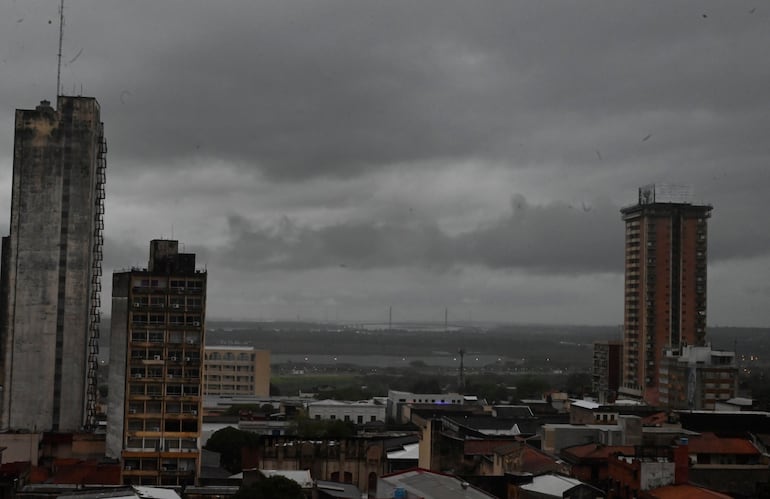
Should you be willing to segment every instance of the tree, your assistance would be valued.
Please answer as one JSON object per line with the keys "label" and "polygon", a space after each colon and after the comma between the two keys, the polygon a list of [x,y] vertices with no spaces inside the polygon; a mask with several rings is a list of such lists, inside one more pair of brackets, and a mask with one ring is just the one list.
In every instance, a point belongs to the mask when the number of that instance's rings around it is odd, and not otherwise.
{"label": "tree", "polygon": [[263,477],[254,483],[248,486],[243,486],[233,495],[233,499],[304,499],[304,495],[302,489],[298,483],[282,476],[274,476],[267,478]]}
{"label": "tree", "polygon": [[241,454],[244,447],[257,446],[259,438],[256,434],[231,427],[227,427],[213,433],[204,447],[205,449],[220,453],[220,465],[232,473],[237,473],[241,471],[242,465],[242,461]]}

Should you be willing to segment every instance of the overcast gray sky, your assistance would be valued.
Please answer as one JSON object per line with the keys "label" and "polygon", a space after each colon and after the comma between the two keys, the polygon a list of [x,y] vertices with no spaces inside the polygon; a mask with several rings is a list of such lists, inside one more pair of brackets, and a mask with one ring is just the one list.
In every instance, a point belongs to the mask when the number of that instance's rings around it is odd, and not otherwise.
{"label": "overcast gray sky", "polygon": [[[106,213],[106,298],[112,269],[146,264],[150,238],[178,238],[209,272],[209,318],[386,320],[391,305],[395,320],[442,320],[446,306],[451,320],[491,320],[540,323],[621,324],[623,297],[623,226],[618,209],[636,201],[636,187],[653,182],[690,185],[696,202],[714,204],[709,236],[709,324],[766,327],[770,321],[770,226],[765,216],[770,179],[770,5],[756,1],[550,1],[350,0],[170,1],[66,0],[62,79],[63,92],[95,96],[100,102],[109,145]],[[55,97],[59,1],[5,0],[0,3],[0,210],[0,229],[7,234],[13,138],[13,111]]]}

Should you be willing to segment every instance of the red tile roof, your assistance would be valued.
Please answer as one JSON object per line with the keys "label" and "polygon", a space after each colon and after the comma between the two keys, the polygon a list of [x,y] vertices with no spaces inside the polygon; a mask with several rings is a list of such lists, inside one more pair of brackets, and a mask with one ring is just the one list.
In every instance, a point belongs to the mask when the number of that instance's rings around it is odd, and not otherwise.
{"label": "red tile roof", "polygon": [[760,451],[755,447],[751,441],[745,438],[725,437],[720,437],[710,432],[705,432],[700,435],[690,437],[688,443],[688,452],[691,454],[731,454],[754,455],[759,455]]}
{"label": "red tile roof", "polygon": [[610,446],[593,443],[580,445],[569,447],[562,449],[561,454],[566,457],[573,457],[577,459],[608,459],[611,454],[620,453],[626,455],[634,455],[635,450],[633,446]]}
{"label": "red tile roof", "polygon": [[532,473],[533,475],[537,475],[551,471],[556,471],[561,469],[562,467],[555,459],[534,448],[527,446],[524,453],[522,465],[520,471]]}

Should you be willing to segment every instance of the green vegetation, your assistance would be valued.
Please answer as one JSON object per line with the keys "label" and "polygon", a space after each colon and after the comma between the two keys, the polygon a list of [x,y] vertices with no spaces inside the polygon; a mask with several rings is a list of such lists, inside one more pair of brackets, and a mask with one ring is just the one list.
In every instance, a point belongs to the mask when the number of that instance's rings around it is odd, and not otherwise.
{"label": "green vegetation", "polygon": [[241,451],[243,447],[252,446],[256,446],[260,437],[255,433],[244,431],[231,427],[227,427],[213,433],[204,447],[206,449],[220,454],[220,465],[232,473],[237,473],[242,471],[242,464]]}

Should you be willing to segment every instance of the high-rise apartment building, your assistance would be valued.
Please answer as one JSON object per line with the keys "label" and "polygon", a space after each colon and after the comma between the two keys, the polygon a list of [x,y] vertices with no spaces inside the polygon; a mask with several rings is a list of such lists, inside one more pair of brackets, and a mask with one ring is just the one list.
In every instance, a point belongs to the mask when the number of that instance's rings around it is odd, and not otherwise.
{"label": "high-rise apartment building", "polygon": [[668,409],[691,410],[716,410],[716,404],[733,398],[737,395],[738,369],[734,352],[714,350],[709,346],[695,346],[687,345],[676,350],[672,349],[667,350],[659,368],[660,392],[660,405]]}
{"label": "high-rise apartment building", "polygon": [[266,350],[259,350],[249,346],[223,346],[206,346],[204,358],[204,382],[203,389],[204,395],[221,396],[241,396],[270,397],[270,352]]}
{"label": "high-rise apartment building", "polygon": [[706,328],[707,221],[713,207],[706,205],[695,205],[688,201],[689,194],[673,188],[652,185],[640,188],[638,204],[620,210],[626,227],[625,238],[625,296],[622,394],[642,398],[650,404],[659,404],[659,386],[658,371],[666,349],[677,349],[684,345],[704,345]]}
{"label": "high-rise apartment building", "polygon": [[98,347],[106,150],[99,105],[94,98],[59,96],[56,110],[45,100],[33,110],[16,110],[11,205],[9,235],[2,240],[2,269],[0,279],[0,430],[35,432],[53,431],[71,432],[95,425],[96,377]]}
{"label": "high-rise apartment building", "polygon": [[109,458],[120,459],[123,465],[123,482],[127,484],[156,485],[187,485],[195,483],[200,467],[200,441],[202,418],[201,362],[205,337],[206,272],[195,269],[195,254],[178,253],[178,242],[170,240],[152,240],[150,246],[149,266],[145,269],[118,272],[113,275],[108,422],[106,453]]}
{"label": "high-rise apartment building", "polygon": [[593,345],[592,390],[597,396],[600,403],[612,402],[617,395],[621,382],[622,350],[622,342],[618,341],[595,341]]}

